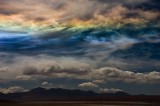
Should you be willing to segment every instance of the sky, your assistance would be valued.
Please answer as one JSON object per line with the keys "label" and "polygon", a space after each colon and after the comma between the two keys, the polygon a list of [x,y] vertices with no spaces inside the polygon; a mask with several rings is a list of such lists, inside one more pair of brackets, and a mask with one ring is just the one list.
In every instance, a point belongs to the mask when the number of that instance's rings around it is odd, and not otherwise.
{"label": "sky", "polygon": [[132,94],[160,95],[160,35],[160,0],[80,0],[4,0],[0,0],[0,92],[4,93],[23,92],[37,87],[52,88],[80,89],[83,90],[92,90],[96,92],[101,92],[112,93],[119,91],[123,91]]}

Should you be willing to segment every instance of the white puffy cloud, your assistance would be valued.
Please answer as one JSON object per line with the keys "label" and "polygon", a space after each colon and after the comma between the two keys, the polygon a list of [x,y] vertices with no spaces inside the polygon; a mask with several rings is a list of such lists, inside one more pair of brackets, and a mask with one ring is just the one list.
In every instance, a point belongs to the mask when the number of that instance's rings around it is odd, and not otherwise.
{"label": "white puffy cloud", "polygon": [[28,91],[27,90],[20,86],[13,86],[15,87],[4,88],[0,88],[0,92],[5,94],[12,93],[24,92]]}
{"label": "white puffy cloud", "polygon": [[43,82],[41,83],[42,85],[43,86],[53,86],[53,84],[46,81],[47,82]]}
{"label": "white puffy cloud", "polygon": [[106,89],[101,88],[99,91],[103,93],[115,93],[120,91],[124,91],[120,89],[111,88],[110,89],[108,88],[104,88]]}
{"label": "white puffy cloud", "polygon": [[80,87],[97,87],[99,86],[91,82],[86,82],[81,84],[77,85]]}
{"label": "white puffy cloud", "polygon": [[160,72],[152,71],[154,72],[144,73],[134,72],[130,71],[126,71],[115,68],[109,67],[105,67],[98,69],[94,70],[91,74],[91,77],[94,78],[104,79],[112,81],[123,81],[129,83],[133,82],[138,83],[159,83],[160,79]]}

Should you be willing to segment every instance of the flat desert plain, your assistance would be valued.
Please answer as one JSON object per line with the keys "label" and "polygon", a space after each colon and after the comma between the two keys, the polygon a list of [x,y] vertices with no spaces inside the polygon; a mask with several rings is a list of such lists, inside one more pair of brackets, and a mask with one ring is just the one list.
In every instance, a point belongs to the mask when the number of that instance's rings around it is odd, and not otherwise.
{"label": "flat desert plain", "polygon": [[160,103],[155,103],[139,102],[114,102],[110,101],[104,102],[99,102],[95,101],[97,102],[92,101],[94,102],[90,102],[86,101],[88,102],[82,101],[84,102],[20,102],[22,103],[18,102],[14,102],[6,103],[8,102],[2,103],[0,103],[0,106],[160,106]]}

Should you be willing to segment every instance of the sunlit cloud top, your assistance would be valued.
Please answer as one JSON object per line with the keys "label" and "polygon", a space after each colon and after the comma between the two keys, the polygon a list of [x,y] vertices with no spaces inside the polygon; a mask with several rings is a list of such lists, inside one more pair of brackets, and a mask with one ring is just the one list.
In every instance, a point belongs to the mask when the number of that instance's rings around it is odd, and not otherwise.
{"label": "sunlit cloud top", "polygon": [[[138,27],[143,27],[147,24],[151,22],[156,22],[159,27],[159,20],[158,20],[160,16],[157,5],[158,1],[156,0],[142,0],[138,1],[132,0],[125,0],[125,2],[122,0],[111,0],[113,1],[107,0],[45,0],[47,1],[41,0],[1,0],[0,3],[0,30],[15,31],[25,31],[29,32],[40,31],[46,31],[59,30],[68,27],[81,28],[100,27],[98,26],[107,27],[118,28],[128,24],[130,24],[134,25]],[[142,6],[141,8],[141,4],[146,4]]]}

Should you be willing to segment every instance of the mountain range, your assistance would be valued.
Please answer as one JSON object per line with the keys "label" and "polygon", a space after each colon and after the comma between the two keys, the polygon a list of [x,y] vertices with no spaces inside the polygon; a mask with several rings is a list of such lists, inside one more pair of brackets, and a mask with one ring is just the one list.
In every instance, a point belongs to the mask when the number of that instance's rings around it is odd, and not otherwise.
{"label": "mountain range", "polygon": [[38,87],[26,92],[16,93],[12,93],[6,94],[0,93],[0,102],[17,101],[15,102],[38,101],[145,101],[149,102],[149,101],[153,102],[157,102],[160,101],[160,96],[156,96],[138,95],[131,95],[127,93],[120,91],[113,93],[98,93],[91,91],[84,91],[77,89],[73,90],[58,88],[45,89],[45,88]]}

